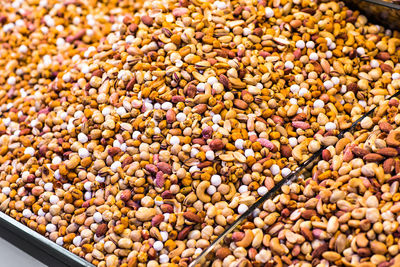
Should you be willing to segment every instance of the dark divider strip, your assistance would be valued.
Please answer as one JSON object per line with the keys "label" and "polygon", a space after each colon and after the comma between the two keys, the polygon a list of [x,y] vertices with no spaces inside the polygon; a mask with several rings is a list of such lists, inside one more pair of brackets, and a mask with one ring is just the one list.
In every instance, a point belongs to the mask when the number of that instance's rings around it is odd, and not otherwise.
{"label": "dark divider strip", "polygon": [[[55,267],[95,267],[92,264],[53,242],[49,239],[45,237],[2,212],[0,212],[0,236],[12,244],[48,266]],[[4,266],[1,263],[0,266]]]}

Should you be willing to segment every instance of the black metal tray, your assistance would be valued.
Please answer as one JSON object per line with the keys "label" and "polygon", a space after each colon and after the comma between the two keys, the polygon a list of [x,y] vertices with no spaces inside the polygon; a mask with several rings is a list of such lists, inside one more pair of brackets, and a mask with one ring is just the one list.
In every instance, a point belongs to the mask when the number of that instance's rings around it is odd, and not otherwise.
{"label": "black metal tray", "polygon": [[0,212],[0,236],[17,247],[48,266],[55,267],[95,267],[92,264],[60,246],[21,223],[15,220],[4,213]]}
{"label": "black metal tray", "polygon": [[[55,267],[95,267],[92,264],[60,246],[24,225],[5,214],[0,211],[0,236],[11,243],[48,266]],[[368,17],[369,21],[370,21],[384,25],[394,30],[400,30],[400,5],[395,4],[379,0],[343,0],[347,5],[354,10],[359,10]]]}
{"label": "black metal tray", "polygon": [[381,0],[343,0],[347,5],[354,10],[358,10],[365,14],[369,21],[374,22],[398,31],[400,30],[400,1],[396,0],[399,4],[388,2]]}

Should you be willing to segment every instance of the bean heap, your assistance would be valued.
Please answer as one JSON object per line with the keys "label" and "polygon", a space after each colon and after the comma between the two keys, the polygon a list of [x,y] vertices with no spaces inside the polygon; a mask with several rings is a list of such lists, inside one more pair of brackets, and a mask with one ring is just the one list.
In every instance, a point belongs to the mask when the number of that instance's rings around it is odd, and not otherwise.
{"label": "bean heap", "polygon": [[267,200],[255,214],[227,239],[223,245],[216,248],[217,264],[229,266],[256,262],[273,266],[289,265],[294,266],[326,266],[330,264],[350,266],[359,265],[364,267],[375,266],[398,266],[400,262],[399,250],[400,234],[399,228],[400,200],[399,186],[400,178],[400,162],[399,158],[400,128],[399,99],[395,98],[388,101],[383,101],[372,117],[366,117],[361,123],[361,127],[353,133],[348,133],[334,145],[328,147],[323,151],[321,160],[296,183],[283,186],[280,194],[271,200]]}
{"label": "bean heap", "polygon": [[[393,95],[400,86],[399,33],[368,23],[366,17],[348,9],[342,2],[315,3],[308,0],[240,1],[147,1],[134,4],[124,1],[83,3],[78,1],[59,2],[43,1],[16,1],[1,7],[0,20],[1,25],[0,38],[5,41],[1,49],[0,97],[0,210],[97,266],[133,266],[186,265],[199,255],[229,225],[252,204],[320,148],[337,146],[341,141],[336,136],[373,107],[384,104],[386,95]],[[336,203],[326,196],[314,197],[322,192],[333,190],[331,184],[342,174],[325,158],[316,165],[321,177],[283,187],[282,195],[265,203],[262,210],[255,212],[241,232],[234,233],[216,253],[215,266],[230,266],[233,262],[246,264],[277,263],[288,265],[303,262],[320,264],[365,261],[378,262],[374,250],[368,255],[347,247],[348,232],[358,227],[342,229],[346,240],[343,251],[332,251],[333,231],[326,231],[326,222],[339,201],[348,198],[353,202],[354,192],[345,187]],[[361,122],[366,135],[370,135],[374,119]],[[335,213],[338,218],[349,210],[341,210]],[[330,156],[341,157],[343,148]],[[385,253],[388,261],[394,252]]]}

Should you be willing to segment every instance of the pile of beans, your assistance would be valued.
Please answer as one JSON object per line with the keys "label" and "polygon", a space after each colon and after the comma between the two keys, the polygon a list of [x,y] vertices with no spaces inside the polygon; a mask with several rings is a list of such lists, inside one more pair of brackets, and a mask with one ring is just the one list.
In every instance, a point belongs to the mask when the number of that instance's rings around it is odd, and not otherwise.
{"label": "pile of beans", "polygon": [[353,132],[348,133],[334,145],[329,146],[323,150],[321,159],[313,166],[304,172],[298,182],[283,186],[280,193],[274,198],[265,202],[262,207],[254,212],[251,218],[225,239],[223,244],[216,247],[217,264],[227,266],[259,262],[273,266],[327,266],[332,265],[359,266],[396,266],[400,265],[399,247],[400,227],[400,195],[399,191],[400,171],[399,149],[400,141],[400,128],[399,99],[384,100],[371,117],[367,117],[361,121],[361,126]]}
{"label": "pile of beans", "polygon": [[[33,1],[6,3],[0,10],[0,38],[5,41],[0,49],[0,81],[4,84],[0,90],[0,210],[97,266],[155,266],[173,264],[186,266],[257,200],[322,147],[327,147],[321,160],[297,183],[282,187],[281,194],[268,201],[216,250],[214,266],[280,265],[301,264],[318,265],[369,262],[376,265],[393,260],[398,248],[397,227],[383,213],[392,208],[379,207],[379,201],[390,201],[382,196],[398,189],[398,184],[377,196],[374,190],[383,191],[385,181],[377,179],[383,189],[375,189],[371,176],[366,178],[370,183],[363,192],[348,176],[366,184],[362,168],[372,162],[362,158],[353,158],[354,164],[344,160],[355,145],[364,142],[359,136],[373,136],[377,118],[366,118],[361,123],[362,130],[347,134],[340,141],[337,136],[373,107],[379,106],[379,118],[384,116],[393,125],[395,105],[384,99],[400,88],[399,33],[371,24],[357,11],[351,11],[341,2],[316,3],[308,0],[210,1],[191,0],[149,1],[133,4],[128,1],[96,2],[66,1]],[[384,210],[380,219],[372,222],[368,212],[369,208]],[[369,253],[361,252],[353,243],[364,236]],[[386,241],[387,251],[375,250]],[[381,232],[373,230],[377,222],[381,222]],[[397,170],[385,175],[396,177]],[[369,197],[377,198],[369,205]]]}

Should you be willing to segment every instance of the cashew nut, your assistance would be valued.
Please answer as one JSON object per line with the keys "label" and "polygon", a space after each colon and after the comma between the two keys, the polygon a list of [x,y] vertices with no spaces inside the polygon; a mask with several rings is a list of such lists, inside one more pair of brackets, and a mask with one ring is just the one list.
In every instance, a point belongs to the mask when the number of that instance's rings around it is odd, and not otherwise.
{"label": "cashew nut", "polygon": [[384,104],[379,106],[377,110],[376,115],[378,117],[383,117],[389,107],[388,105],[388,101],[387,100]]}
{"label": "cashew nut", "polygon": [[177,256],[180,256],[185,249],[185,243],[182,241],[176,240],[175,242],[177,246],[175,249],[168,254],[169,258],[171,259]]}
{"label": "cashew nut", "polygon": [[365,192],[366,190],[366,189],[365,185],[364,185],[362,180],[358,178],[353,178],[349,180],[349,186],[352,188],[358,189],[358,190],[361,194]]}
{"label": "cashew nut", "polygon": [[283,255],[285,254],[285,249],[280,243],[278,238],[274,237],[275,238],[272,238],[270,242],[270,246],[271,250],[277,254],[282,256]]}
{"label": "cashew nut", "polygon": [[209,203],[211,201],[211,197],[204,191],[206,191],[209,186],[210,188],[210,182],[208,181],[203,181],[197,186],[196,190],[196,194],[199,199],[204,203]]}
{"label": "cashew nut", "polygon": [[348,40],[345,42],[346,46],[352,46],[354,44],[355,40],[354,36],[349,36]]}
{"label": "cashew nut", "polygon": [[337,142],[335,147],[335,151],[337,155],[340,154],[351,141],[352,140],[350,140],[346,138],[343,138],[341,139]]}
{"label": "cashew nut", "polygon": [[346,129],[350,127],[351,127],[352,123],[347,121],[345,117],[346,116],[339,116],[337,118],[338,120],[338,124],[340,129]]}
{"label": "cashew nut", "polygon": [[365,142],[369,136],[370,133],[366,132],[362,134],[358,137],[356,139],[354,143],[357,144],[359,144]]}
{"label": "cashew nut", "polygon": [[252,246],[253,248],[257,248],[262,244],[263,238],[263,233],[261,229],[258,228],[253,230],[255,232],[254,234],[254,238],[252,242]]}
{"label": "cashew nut", "polygon": [[276,267],[282,267],[283,265],[281,258],[278,256],[274,256],[274,260],[275,264]]}
{"label": "cashew nut", "polygon": [[295,160],[299,162],[306,160],[306,154],[308,153],[308,149],[306,144],[304,143],[302,143],[298,145],[292,150],[292,154]]}
{"label": "cashew nut", "polygon": [[394,54],[396,50],[396,47],[400,45],[400,39],[396,38],[391,38],[390,40],[389,38],[388,47],[388,51],[390,54]]}
{"label": "cashew nut", "polygon": [[356,241],[357,243],[357,238],[354,238],[351,242],[350,247],[356,251],[358,250],[357,244]]}
{"label": "cashew nut", "polygon": [[251,242],[252,243],[254,236],[253,232],[251,231],[253,230],[245,230],[245,234],[244,238],[240,241],[236,242],[236,244],[237,246],[246,248],[246,247],[250,246]]}
{"label": "cashew nut", "polygon": [[329,102],[327,105],[327,106],[330,110],[331,111],[335,114],[335,117],[338,113],[338,110],[337,109],[334,105],[333,103]]}
{"label": "cashew nut", "polygon": [[229,183],[230,190],[228,194],[224,196],[226,200],[231,200],[236,193],[236,189],[234,185],[232,184],[234,183]]}
{"label": "cashew nut", "polygon": [[400,145],[400,131],[394,130],[396,131],[391,131],[387,137],[386,141],[389,146],[395,147],[399,147]]}

